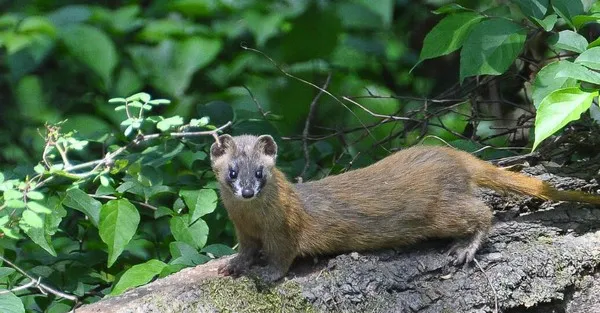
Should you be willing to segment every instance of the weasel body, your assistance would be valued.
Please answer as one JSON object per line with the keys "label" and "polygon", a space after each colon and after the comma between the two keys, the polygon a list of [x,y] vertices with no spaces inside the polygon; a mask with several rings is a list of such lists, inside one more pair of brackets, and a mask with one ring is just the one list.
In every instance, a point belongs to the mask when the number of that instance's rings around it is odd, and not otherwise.
{"label": "weasel body", "polygon": [[261,252],[267,257],[267,266],[260,270],[261,277],[270,282],[284,277],[294,259],[299,256],[370,250],[408,245],[432,238],[452,238],[457,241],[450,250],[455,255],[457,264],[471,261],[491,227],[492,210],[473,194],[476,187],[486,187],[498,191],[528,195],[547,200],[575,201],[600,204],[600,196],[577,191],[559,191],[538,179],[500,169],[469,154],[452,148],[418,146],[399,151],[367,167],[311,182],[296,184],[289,183],[284,174],[274,166],[278,148],[272,137],[265,135],[259,137],[246,135],[234,137],[223,135],[211,147],[211,158],[213,170],[221,186],[221,197],[235,228],[240,245],[239,254],[219,269],[221,273],[236,276],[245,272],[258,261]]}

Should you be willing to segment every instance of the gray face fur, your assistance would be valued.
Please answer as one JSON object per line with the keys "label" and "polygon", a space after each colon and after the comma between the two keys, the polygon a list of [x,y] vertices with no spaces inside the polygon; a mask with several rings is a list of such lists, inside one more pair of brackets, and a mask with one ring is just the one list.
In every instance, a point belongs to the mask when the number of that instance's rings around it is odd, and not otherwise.
{"label": "gray face fur", "polygon": [[244,135],[233,137],[229,135],[223,135],[219,137],[220,144],[214,143],[211,147],[211,161],[213,170],[219,181],[222,189],[227,189],[237,198],[241,200],[250,200],[260,197],[262,189],[267,183],[271,176],[271,170],[275,163],[277,146],[272,137],[267,135],[258,136]]}

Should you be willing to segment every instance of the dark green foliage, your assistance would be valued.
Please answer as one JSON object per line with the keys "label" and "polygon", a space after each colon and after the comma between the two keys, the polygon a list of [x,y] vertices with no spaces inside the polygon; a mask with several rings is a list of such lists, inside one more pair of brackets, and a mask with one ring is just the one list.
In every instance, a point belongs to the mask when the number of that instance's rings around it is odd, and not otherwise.
{"label": "dark green foliage", "polygon": [[[424,141],[474,151],[486,145],[509,145],[511,137],[494,128],[477,101],[483,97],[478,75],[505,75],[513,80],[525,67],[518,57],[526,53],[526,41],[545,31],[552,32],[540,55],[552,50],[571,53],[567,58],[545,66],[534,76],[532,94],[513,101],[527,104],[530,95],[539,112],[536,123],[535,145],[591,107],[599,84],[598,38],[585,38],[584,28],[599,21],[600,6],[586,7],[580,0],[512,1],[510,6],[495,7],[488,1],[463,1],[438,8],[410,1],[377,0],[319,1],[227,1],[205,0],[109,1],[22,1],[0,1],[0,161],[0,254],[36,278],[87,303],[207,261],[234,252],[235,240],[232,227],[217,197],[217,187],[207,154],[216,128],[232,134],[272,134],[280,146],[277,164],[292,178],[314,179],[371,163],[389,154],[392,150]],[[46,311],[67,313],[74,303],[51,294],[43,298],[36,288],[0,295],[0,312]],[[1,265],[0,284],[9,290],[27,284],[31,280],[6,264]],[[501,89],[502,97],[516,97],[517,91]],[[309,83],[324,87],[327,91],[311,106],[320,91]],[[450,67],[440,67],[440,56],[447,56]],[[483,156],[496,157],[505,153],[486,150]]]}

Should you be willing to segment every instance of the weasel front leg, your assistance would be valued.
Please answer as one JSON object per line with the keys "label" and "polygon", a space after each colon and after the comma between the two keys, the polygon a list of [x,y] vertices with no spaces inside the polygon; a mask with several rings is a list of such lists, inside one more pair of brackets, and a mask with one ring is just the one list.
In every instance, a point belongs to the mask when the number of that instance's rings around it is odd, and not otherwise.
{"label": "weasel front leg", "polygon": [[[268,235],[263,240],[263,252],[267,258],[267,265],[257,270],[256,273],[264,282],[274,282],[284,277],[287,273],[298,253],[295,243],[297,239],[293,239],[286,236],[276,236]],[[281,234],[281,232],[270,232],[270,234]]]}
{"label": "weasel front leg", "polygon": [[222,274],[226,276],[231,276],[235,277],[239,276],[245,272],[259,260],[261,246],[259,240],[249,237],[238,232],[239,249],[239,253],[232,259],[218,268],[218,273]]}

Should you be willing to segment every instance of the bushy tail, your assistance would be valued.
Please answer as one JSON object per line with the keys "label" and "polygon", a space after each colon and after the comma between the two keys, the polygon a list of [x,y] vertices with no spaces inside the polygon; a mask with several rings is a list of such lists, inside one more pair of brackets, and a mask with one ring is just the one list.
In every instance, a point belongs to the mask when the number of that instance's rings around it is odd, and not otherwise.
{"label": "bushy tail", "polygon": [[469,168],[475,184],[482,187],[486,187],[501,192],[528,195],[545,200],[580,202],[595,204],[600,204],[600,195],[596,195],[580,191],[564,191],[558,190],[546,183],[536,178],[530,177],[498,168],[490,164],[477,159],[477,161],[470,160]]}

